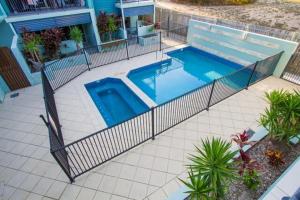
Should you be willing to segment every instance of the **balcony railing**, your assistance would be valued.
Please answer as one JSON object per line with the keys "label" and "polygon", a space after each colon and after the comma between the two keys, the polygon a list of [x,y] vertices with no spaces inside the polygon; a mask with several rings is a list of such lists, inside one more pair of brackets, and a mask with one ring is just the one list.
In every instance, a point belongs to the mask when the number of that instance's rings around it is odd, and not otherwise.
{"label": "balcony railing", "polygon": [[129,3],[133,3],[146,2],[154,2],[154,0],[120,0],[120,4],[122,2],[124,4]]}
{"label": "balcony railing", "polygon": [[86,5],[85,1],[83,0],[6,0],[7,6],[8,7],[10,11],[9,15],[15,15],[23,13],[38,12],[48,11],[52,10],[65,9],[74,8],[85,7]]}

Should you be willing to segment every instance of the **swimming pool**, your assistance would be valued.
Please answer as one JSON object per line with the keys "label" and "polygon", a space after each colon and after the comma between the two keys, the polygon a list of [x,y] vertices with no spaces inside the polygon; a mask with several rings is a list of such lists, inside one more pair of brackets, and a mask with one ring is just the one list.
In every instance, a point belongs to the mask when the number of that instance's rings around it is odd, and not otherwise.
{"label": "swimming pool", "polygon": [[131,90],[128,87],[124,82],[119,79],[111,78],[106,78],[101,80],[86,84],[85,85],[88,92],[100,113],[108,126],[112,126],[121,122],[127,120],[148,110],[149,110],[149,107]]}
{"label": "swimming pool", "polygon": [[214,80],[229,74],[244,67],[244,66],[224,59],[201,50],[191,47],[187,47],[182,49],[177,50],[167,53],[171,58],[165,61],[140,68],[132,71],[128,74],[128,78],[135,84],[155,102],[159,104],[163,103],[199,87]]}

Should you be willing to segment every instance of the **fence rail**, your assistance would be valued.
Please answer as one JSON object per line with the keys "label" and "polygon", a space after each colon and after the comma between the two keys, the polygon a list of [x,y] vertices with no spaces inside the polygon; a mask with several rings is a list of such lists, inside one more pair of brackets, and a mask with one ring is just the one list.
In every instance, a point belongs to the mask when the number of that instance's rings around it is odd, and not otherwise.
{"label": "fence rail", "polygon": [[215,80],[178,97],[155,107],[139,115],[115,125],[92,134],[66,145],[63,144],[63,137],[60,138],[61,131],[59,123],[57,111],[55,106],[54,93],[47,76],[44,71],[48,68],[42,69],[42,74],[46,111],[48,122],[45,122],[49,130],[51,153],[72,182],[77,177],[85,173],[127,151],[151,139],[155,139],[156,136],[191,117],[225,99],[255,83],[273,74],[273,72],[283,52],[257,62],[221,78]]}
{"label": "fence rail", "polygon": [[10,11],[9,15],[16,15],[20,13],[35,12],[40,12],[50,10],[51,10],[65,9],[77,7],[76,8],[86,7],[85,5],[86,1],[74,0],[42,0],[26,1],[10,0],[6,0],[6,4],[8,7]]}

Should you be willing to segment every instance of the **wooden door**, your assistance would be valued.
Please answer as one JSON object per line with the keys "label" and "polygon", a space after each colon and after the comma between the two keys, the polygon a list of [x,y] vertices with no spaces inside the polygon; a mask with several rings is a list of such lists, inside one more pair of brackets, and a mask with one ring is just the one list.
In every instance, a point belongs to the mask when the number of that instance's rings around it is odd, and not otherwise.
{"label": "wooden door", "polygon": [[14,90],[30,86],[30,84],[26,77],[15,58],[10,49],[6,47],[0,47],[0,74],[11,90]]}

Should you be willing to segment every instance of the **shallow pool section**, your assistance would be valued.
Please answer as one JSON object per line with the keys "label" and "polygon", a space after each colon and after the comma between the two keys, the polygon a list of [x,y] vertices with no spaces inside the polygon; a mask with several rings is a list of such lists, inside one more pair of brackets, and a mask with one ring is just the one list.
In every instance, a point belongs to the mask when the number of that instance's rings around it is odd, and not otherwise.
{"label": "shallow pool section", "polygon": [[120,79],[106,78],[101,80],[86,84],[85,86],[92,99],[105,121],[108,126],[112,126],[121,122],[127,120],[148,110],[150,108]]}
{"label": "shallow pool section", "polygon": [[172,58],[165,61],[140,68],[132,71],[128,74],[128,78],[134,83],[154,101],[158,104],[163,103],[179,96],[214,80],[229,74],[242,68],[243,66],[192,47],[187,47],[185,48],[173,51],[167,54]]}

